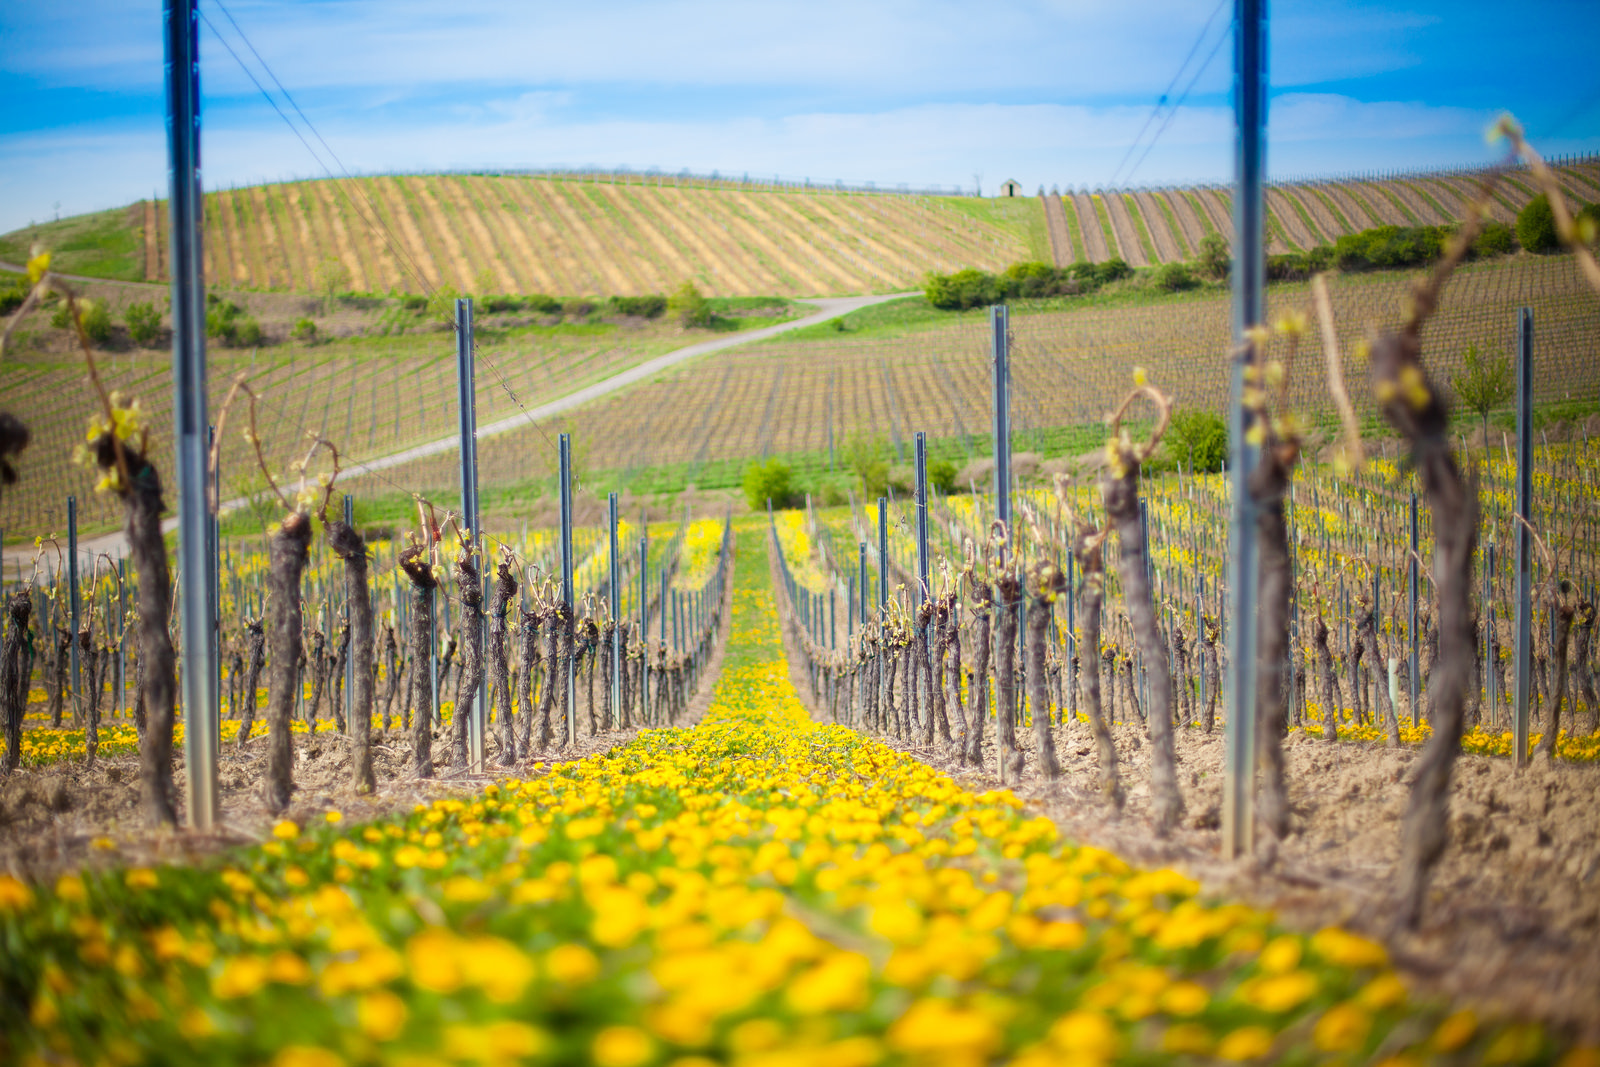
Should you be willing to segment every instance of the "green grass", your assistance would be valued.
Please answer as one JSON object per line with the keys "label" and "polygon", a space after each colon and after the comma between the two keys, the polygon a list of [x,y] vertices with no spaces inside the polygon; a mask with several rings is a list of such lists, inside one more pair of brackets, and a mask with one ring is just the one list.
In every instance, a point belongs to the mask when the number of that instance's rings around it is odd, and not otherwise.
{"label": "green grass", "polygon": [[1122,197],[1125,208],[1128,212],[1134,226],[1137,238],[1149,263],[1155,264],[1160,262],[1160,257],[1157,253],[1154,243],[1140,209],[1132,195],[1124,193]]}
{"label": "green grass", "polygon": [[1442,217],[1447,219],[1451,217],[1451,213],[1446,210],[1433,195],[1420,185],[1403,181],[1402,185],[1425,202]]}
{"label": "green grass", "polygon": [[1119,258],[1123,255],[1109,216],[1109,212],[1101,194],[1091,194],[1091,202],[1094,208],[1096,216],[1101,227],[1108,252],[1111,256]]}
{"label": "green grass", "polygon": [[1293,195],[1294,190],[1286,190],[1284,192],[1284,197],[1315,241],[1320,233],[1320,229],[1315,223],[1306,209],[1300,201],[1297,196]]}
{"label": "green grass", "polygon": [[1164,194],[1157,192],[1151,194],[1151,198],[1162,214],[1182,256],[1187,260],[1193,253],[1173,211]]}
{"label": "green grass", "polygon": [[1205,235],[1209,235],[1217,231],[1203,205],[1196,194],[1187,190],[1179,190],[1180,194],[1187,199],[1202,228]]}
{"label": "green grass", "polygon": [[1037,197],[949,197],[938,202],[983,224],[1009,232],[1027,247],[1030,259],[1035,262],[1052,263],[1047,226],[1042,201]]}
{"label": "green grass", "polygon": [[1329,211],[1345,232],[1351,232],[1355,229],[1339,208],[1334,200],[1322,190],[1307,186],[1308,191],[1317,197]]}
{"label": "green grass", "polygon": [[28,259],[31,246],[38,243],[52,252],[52,268],[58,272],[125,281],[144,281],[144,251],[142,229],[132,221],[136,205],[31,226],[0,237],[0,258],[20,265]]}
{"label": "green grass", "polygon": [[1072,244],[1071,250],[1074,262],[1086,262],[1088,259],[1086,242],[1083,236],[1077,214],[1075,203],[1069,195],[1062,198],[1061,204]]}

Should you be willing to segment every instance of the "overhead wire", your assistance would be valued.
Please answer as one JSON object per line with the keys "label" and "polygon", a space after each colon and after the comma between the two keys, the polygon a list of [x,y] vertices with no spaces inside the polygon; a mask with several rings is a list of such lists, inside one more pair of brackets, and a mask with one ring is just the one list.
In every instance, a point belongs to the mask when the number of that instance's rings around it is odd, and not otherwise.
{"label": "overhead wire", "polygon": [[1223,44],[1229,40],[1232,31],[1226,28],[1218,38],[1207,58],[1196,71],[1177,101],[1173,106],[1142,155],[1125,176],[1130,181],[1158,142],[1177,114],[1179,109],[1186,100],[1200,79],[1206,72]]}
{"label": "overhead wire", "polygon": [[[1115,187],[1124,167],[1137,149],[1140,141],[1168,101],[1174,88],[1210,31],[1212,23],[1230,0],[1220,0],[1205,22],[1186,56],[1173,75],[1171,80],[1130,145],[1111,177],[1110,186]],[[1173,111],[1179,105],[1173,104]],[[1158,130],[1157,139],[1161,136]]]}
{"label": "overhead wire", "polygon": [[[370,229],[379,234],[397,261],[431,300],[438,290],[428,282],[419,265],[400,246],[399,242],[363,189],[356,188],[367,208],[364,212],[350,195],[348,187],[355,180],[340,158],[289,92],[223,2],[219,0],[211,0],[224,15],[243,43],[301,121],[337,165],[346,181],[334,183],[355,212]],[[201,18],[277,114],[294,133],[311,156],[330,178],[339,177],[306,138],[212,21],[201,11]],[[481,356],[502,389],[535,430],[541,434],[547,446],[554,447],[551,437],[528,410],[497,365],[479,348],[475,334],[472,341],[474,361]],[[447,319],[452,330],[457,329],[454,316]],[[392,485],[398,485],[390,479],[383,478]],[[369,469],[368,474],[379,474]]]}

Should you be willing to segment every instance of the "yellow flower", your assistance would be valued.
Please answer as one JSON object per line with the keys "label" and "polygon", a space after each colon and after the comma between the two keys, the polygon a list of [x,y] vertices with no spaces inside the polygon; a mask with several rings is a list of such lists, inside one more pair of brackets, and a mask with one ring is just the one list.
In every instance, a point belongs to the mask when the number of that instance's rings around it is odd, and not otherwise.
{"label": "yellow flower", "polygon": [[1464,1009],[1446,1018],[1434,1032],[1431,1043],[1434,1049],[1441,1052],[1452,1052],[1460,1048],[1472,1039],[1477,1029],[1477,1017],[1471,1009]]}
{"label": "yellow flower", "polygon": [[281,1049],[272,1061],[272,1067],[344,1067],[345,1060],[336,1053],[326,1049],[308,1046],[293,1045]]}
{"label": "yellow flower", "polygon": [[407,1005],[400,997],[386,990],[381,990],[363,996],[357,1006],[358,1023],[366,1036],[376,1041],[391,1041],[403,1030],[408,1013]]}
{"label": "yellow flower", "polygon": [[858,1009],[865,1005],[872,966],[865,956],[849,952],[838,952],[792,980],[785,991],[790,1006],[802,1014],[817,1014]]}
{"label": "yellow flower", "polygon": [[1104,1016],[1090,1011],[1078,1010],[1063,1016],[1050,1027],[1049,1040],[1068,1057],[1086,1062],[1108,1061],[1117,1054],[1118,1038],[1114,1025]]}
{"label": "yellow flower", "polygon": [[212,981],[212,993],[222,999],[232,999],[251,995],[260,989],[267,981],[268,969],[266,961],[258,956],[248,955],[235,957],[228,960],[221,971]]}
{"label": "yellow flower", "polygon": [[1318,1021],[1313,1032],[1313,1041],[1318,1049],[1328,1052],[1339,1052],[1354,1051],[1363,1044],[1371,1027],[1371,1017],[1355,1004],[1345,1003],[1334,1006],[1326,1011]]}
{"label": "yellow flower", "polygon": [[1406,1000],[1408,994],[1404,982],[1394,972],[1387,972],[1377,976],[1358,992],[1356,998],[1362,1005],[1370,1010],[1379,1010],[1402,1003]]}
{"label": "yellow flower", "polygon": [[1387,965],[1389,957],[1383,945],[1336,927],[1327,927],[1311,937],[1311,947],[1321,957],[1331,963],[1348,968],[1380,967]]}
{"label": "yellow flower", "polygon": [[1169,1014],[1180,1016],[1194,1015],[1204,1011],[1209,1001],[1209,995],[1203,987],[1193,982],[1184,981],[1175,983],[1163,992],[1160,999],[1161,1008]]}
{"label": "yellow flower", "polygon": [[141,890],[155,888],[159,883],[159,878],[155,872],[147,868],[134,868],[125,873],[124,880],[129,889]]}
{"label": "yellow flower", "polygon": [[341,812],[334,810],[326,813],[324,817],[325,821],[330,824],[336,824],[342,821],[343,817]]}
{"label": "yellow flower", "polygon": [[19,911],[30,906],[33,901],[33,892],[26,884],[9,875],[0,875],[0,913]]}
{"label": "yellow flower", "polygon": [[1218,1045],[1215,1054],[1220,1059],[1236,1062],[1257,1059],[1266,1055],[1272,1047],[1272,1034],[1264,1028],[1257,1026],[1248,1026],[1233,1031],[1226,1035]]}
{"label": "yellow flower", "polygon": [[1317,982],[1314,976],[1304,971],[1292,971],[1287,973],[1252,979],[1240,987],[1239,996],[1246,1002],[1264,1011],[1278,1013],[1290,1011],[1314,995],[1317,989]]}
{"label": "yellow flower", "polygon": [[286,841],[295,839],[299,834],[299,826],[292,821],[285,819],[278,822],[274,825],[272,833],[275,838]]}
{"label": "yellow flower", "polygon": [[546,959],[546,970],[551,980],[564,985],[580,985],[592,981],[599,974],[600,964],[594,953],[584,946],[576,944],[563,944],[550,951]]}
{"label": "yellow flower", "polygon": [[1258,963],[1262,970],[1269,974],[1282,974],[1292,970],[1299,965],[1302,954],[1300,940],[1292,935],[1284,935],[1275,939],[1261,952]]}
{"label": "yellow flower", "polygon": [[593,1041],[592,1056],[598,1067],[636,1067],[649,1061],[654,1054],[654,1043],[647,1033],[637,1028],[628,1026],[611,1026],[601,1031]]}

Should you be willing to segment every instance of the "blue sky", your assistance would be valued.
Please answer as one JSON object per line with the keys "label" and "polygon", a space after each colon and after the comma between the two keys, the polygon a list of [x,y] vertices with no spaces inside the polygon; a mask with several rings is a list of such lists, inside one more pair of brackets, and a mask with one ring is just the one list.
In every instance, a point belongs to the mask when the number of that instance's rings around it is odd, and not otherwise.
{"label": "blue sky", "polygon": [[[325,174],[228,53],[216,31],[265,79],[227,12],[351,171],[595,165],[969,187],[1016,177],[1026,189],[1229,180],[1231,173],[1229,2],[1160,0],[812,1],[801,4],[681,0],[662,2],[517,3],[321,0],[202,0],[203,154],[207,187]],[[1546,153],[1600,152],[1600,67],[1590,55],[1600,32],[1600,2],[1526,0],[1521,4],[1280,0],[1272,6],[1270,173],[1279,177],[1489,161],[1482,130],[1501,109],[1513,111]],[[7,4],[0,19],[0,233],[60,214],[119,206],[166,188],[159,3],[77,0],[71,4]],[[1149,121],[1157,101],[1172,84],[1171,103],[1192,84],[1186,99]]]}

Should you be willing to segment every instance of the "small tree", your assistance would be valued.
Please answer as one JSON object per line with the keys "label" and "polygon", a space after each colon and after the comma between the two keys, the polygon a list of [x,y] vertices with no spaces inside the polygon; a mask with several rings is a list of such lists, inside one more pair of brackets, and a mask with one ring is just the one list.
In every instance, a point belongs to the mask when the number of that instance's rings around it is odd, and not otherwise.
{"label": "small tree", "polygon": [[775,457],[764,462],[759,461],[751,463],[746,469],[743,480],[743,488],[751,510],[762,511],[770,500],[774,508],[790,507],[797,495],[792,486],[792,472],[789,466]]}
{"label": "small tree", "polygon": [[152,348],[159,339],[161,327],[161,315],[150,302],[140,302],[129,305],[124,314],[130,337],[139,347]]}
{"label": "small tree", "polygon": [[1561,247],[1553,210],[1546,194],[1541,193],[1530,201],[1518,214],[1515,230],[1518,241],[1525,250],[1536,253],[1552,252]]}
{"label": "small tree", "polygon": [[712,325],[715,317],[709,303],[692,281],[686,281],[669,297],[668,308],[679,320],[683,326],[691,328],[699,327],[704,328]]}
{"label": "small tree", "polygon": [[330,258],[322,261],[315,269],[313,278],[316,290],[323,300],[323,314],[331,314],[335,306],[338,294],[348,290],[351,284],[351,274],[347,267],[339,260]]}
{"label": "small tree", "polygon": [[1221,280],[1227,277],[1231,267],[1231,255],[1227,239],[1219,233],[1213,232],[1207,234],[1200,243],[1196,261],[1197,271],[1214,280]]}
{"label": "small tree", "polygon": [[1488,439],[1488,416],[1491,411],[1511,398],[1515,393],[1514,377],[1509,359],[1503,355],[1493,359],[1482,357],[1475,344],[1468,346],[1464,358],[1462,371],[1453,378],[1451,384],[1456,396],[1465,407],[1479,414],[1484,432],[1485,446]]}
{"label": "small tree", "polygon": [[1181,466],[1191,463],[1196,472],[1218,472],[1228,455],[1228,428],[1219,413],[1208,410],[1189,410],[1174,413],[1163,445],[1174,462]]}

